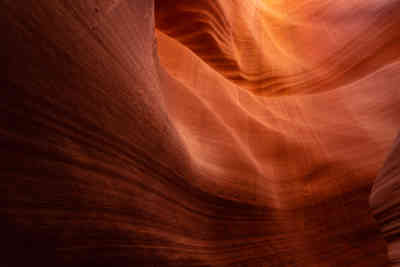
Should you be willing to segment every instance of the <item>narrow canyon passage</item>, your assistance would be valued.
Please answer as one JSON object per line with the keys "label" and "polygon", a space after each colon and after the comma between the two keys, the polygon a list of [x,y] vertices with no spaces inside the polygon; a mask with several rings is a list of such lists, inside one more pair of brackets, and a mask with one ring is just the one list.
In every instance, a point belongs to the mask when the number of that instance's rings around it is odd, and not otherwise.
{"label": "narrow canyon passage", "polygon": [[0,1],[1,61],[3,96],[0,100],[1,181],[0,186],[0,234],[4,238],[0,266],[167,266],[176,267],[203,266],[305,266],[395,266],[400,259],[397,229],[399,168],[397,140],[393,145],[400,126],[400,2],[391,0],[380,1],[278,0],[83,0],[25,1]]}

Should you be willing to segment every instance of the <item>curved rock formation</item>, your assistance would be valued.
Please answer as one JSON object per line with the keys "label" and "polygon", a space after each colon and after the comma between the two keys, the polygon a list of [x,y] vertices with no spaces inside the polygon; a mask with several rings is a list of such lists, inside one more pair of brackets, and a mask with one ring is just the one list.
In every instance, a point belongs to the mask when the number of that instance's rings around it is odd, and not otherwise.
{"label": "curved rock formation", "polygon": [[390,261],[394,264],[391,266],[399,266],[400,262],[399,247],[399,228],[398,224],[399,204],[399,170],[400,166],[399,157],[400,150],[399,142],[400,138],[398,136],[394,146],[394,147],[384,166],[381,171],[374,184],[370,197],[370,205],[373,211],[373,213],[381,228],[381,231],[388,245],[388,254]]}
{"label": "curved rock formation", "polygon": [[400,19],[398,15],[400,8],[399,1],[386,1],[373,2],[352,0],[348,1],[337,1],[315,0],[285,1],[254,0],[250,1],[233,0],[199,1],[171,0],[163,1],[156,1],[157,27],[169,35],[181,42],[227,78],[259,95],[270,96],[321,92],[334,89],[358,80],[386,65],[398,60],[400,46],[399,37]]}
{"label": "curved rock formation", "polygon": [[[396,235],[387,232],[397,223],[390,207],[395,201],[395,186],[379,177],[370,201],[376,217],[383,228],[383,237],[369,210],[368,202],[371,186],[391,146],[400,122],[399,94],[397,86],[400,82],[399,1],[362,2],[358,1],[271,1],[207,0],[195,1],[173,0],[143,1],[119,0],[90,0],[20,1],[2,1],[0,8],[2,85],[4,94],[0,102],[1,182],[0,233],[4,241],[0,266],[287,266],[382,266],[396,262]],[[384,238],[389,236],[389,259]]]}

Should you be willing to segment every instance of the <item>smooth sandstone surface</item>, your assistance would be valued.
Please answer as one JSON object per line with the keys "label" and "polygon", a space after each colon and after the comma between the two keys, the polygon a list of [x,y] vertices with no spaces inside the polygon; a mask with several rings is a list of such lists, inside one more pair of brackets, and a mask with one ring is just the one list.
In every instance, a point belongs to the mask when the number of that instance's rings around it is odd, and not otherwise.
{"label": "smooth sandstone surface", "polygon": [[0,2],[0,27],[2,38],[0,45],[2,97],[0,101],[0,202],[0,232],[3,242],[0,266],[175,266],[179,267],[200,266],[327,266],[396,266],[400,260],[398,225],[399,145],[393,145],[400,122],[400,1],[312,0],[289,1],[277,0],[100,0],[8,1]]}

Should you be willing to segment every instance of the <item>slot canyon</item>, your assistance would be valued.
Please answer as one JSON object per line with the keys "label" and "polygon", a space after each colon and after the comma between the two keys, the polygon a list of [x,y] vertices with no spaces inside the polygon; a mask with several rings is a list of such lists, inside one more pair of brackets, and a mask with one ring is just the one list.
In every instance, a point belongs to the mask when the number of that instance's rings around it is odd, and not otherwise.
{"label": "slot canyon", "polygon": [[0,100],[0,226],[1,246],[0,267],[38,266],[193,267],[345,267],[400,266],[400,140],[398,136],[400,120],[400,1],[394,0],[98,0],[0,0],[0,56],[2,96]]}

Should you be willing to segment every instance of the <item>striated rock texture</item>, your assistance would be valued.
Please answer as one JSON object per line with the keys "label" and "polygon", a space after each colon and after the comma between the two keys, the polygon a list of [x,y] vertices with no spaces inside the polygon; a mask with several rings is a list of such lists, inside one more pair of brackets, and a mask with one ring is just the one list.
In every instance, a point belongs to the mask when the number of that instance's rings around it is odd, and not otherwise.
{"label": "striated rock texture", "polygon": [[373,213],[381,228],[382,233],[388,245],[388,252],[389,258],[393,264],[392,266],[400,266],[400,262],[399,218],[398,219],[400,201],[399,200],[400,168],[400,159],[399,155],[400,151],[400,137],[397,137],[394,147],[390,155],[375,182],[370,197],[370,205],[373,211]]}
{"label": "striated rock texture", "polygon": [[157,25],[160,30],[182,43],[219,72],[243,88],[247,88],[256,94],[265,96],[322,92],[335,89],[355,82],[389,64],[399,60],[400,38],[400,18],[398,14],[400,2],[391,0],[375,1],[364,1],[352,0],[348,1],[310,0],[289,1],[279,0],[218,0],[214,1],[206,0],[191,1],[185,0],[160,0],[156,3]]}
{"label": "striated rock texture", "polygon": [[[289,1],[277,0],[79,0],[0,1],[0,29],[3,37],[0,45],[2,97],[0,101],[0,233],[3,239],[0,266],[175,266],[179,267],[200,266],[322,266],[394,266],[399,262],[397,233],[397,146],[369,195],[376,176],[390,150],[400,123],[400,30],[400,1],[312,0]],[[376,219],[371,215],[369,201]]]}

